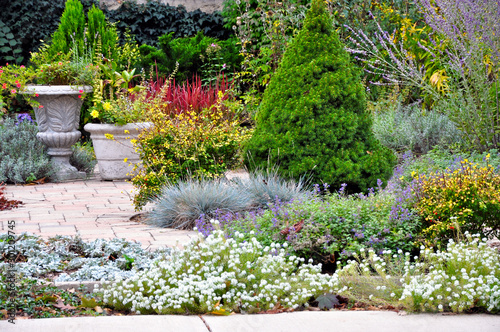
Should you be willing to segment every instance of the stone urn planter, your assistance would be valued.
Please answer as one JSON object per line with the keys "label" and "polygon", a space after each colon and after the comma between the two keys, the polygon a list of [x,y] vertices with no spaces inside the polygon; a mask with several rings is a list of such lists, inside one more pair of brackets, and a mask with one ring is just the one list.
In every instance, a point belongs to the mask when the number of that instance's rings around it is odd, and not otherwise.
{"label": "stone urn planter", "polygon": [[[133,166],[141,161],[130,140],[137,138],[141,131],[150,127],[151,123],[133,123],[120,126],[111,124],[88,124],[84,125],[84,129],[90,133],[96,156],[98,162],[99,172],[102,179],[107,180],[118,180],[131,179],[133,176]],[[110,135],[114,138],[107,138],[106,135]]]}
{"label": "stone urn planter", "polygon": [[56,172],[51,179],[57,181],[80,179],[85,178],[86,174],[79,171],[69,163],[69,159],[72,154],[71,146],[77,142],[80,138],[82,134],[78,130],[80,118],[80,112],[83,101],[81,97],[82,92],[91,92],[93,87],[87,86],[80,87],[64,85],[42,86],[33,85],[27,87],[25,94],[34,94],[31,98],[39,103],[40,107],[34,107],[34,110],[39,132],[36,137],[48,147],[48,154],[50,155],[52,164],[55,166]]}

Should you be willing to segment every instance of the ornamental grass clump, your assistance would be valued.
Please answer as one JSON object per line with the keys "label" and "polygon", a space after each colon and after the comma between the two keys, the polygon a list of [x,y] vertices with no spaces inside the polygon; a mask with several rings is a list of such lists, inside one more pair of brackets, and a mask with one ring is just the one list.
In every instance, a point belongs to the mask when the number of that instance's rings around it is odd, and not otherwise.
{"label": "ornamental grass clump", "polygon": [[232,312],[254,313],[275,308],[294,309],[306,304],[310,298],[328,292],[332,292],[338,287],[336,278],[319,273],[322,267],[304,263],[304,259],[286,254],[285,247],[277,244],[265,247],[254,238],[245,242],[239,242],[235,239],[226,239],[220,230],[205,238],[201,237],[187,245],[185,249],[174,251],[171,257],[157,262],[156,266],[137,276],[124,280],[117,280],[103,284],[103,301],[119,310],[127,310],[142,314],[184,314],[217,313],[222,314]]}
{"label": "ornamental grass clump", "polygon": [[147,222],[156,226],[186,229],[193,229],[196,220],[202,215],[208,218],[214,217],[219,213],[229,213],[233,214],[242,212],[251,207],[251,197],[245,192],[234,186],[229,185],[220,180],[189,179],[185,181],[180,181],[175,184],[168,184],[163,187],[162,194],[155,202],[155,207],[148,215]]}
{"label": "ornamental grass clump", "polygon": [[252,202],[251,204],[256,208],[260,208],[267,209],[270,205],[274,204],[277,200],[281,202],[286,203],[303,198],[305,198],[308,193],[311,195],[312,191],[308,191],[306,182],[302,179],[296,181],[293,179],[285,179],[280,176],[277,169],[268,169],[265,171],[254,171],[250,173],[248,179],[242,180],[238,178],[233,178],[232,181],[236,183],[242,192],[245,192],[249,194]]}
{"label": "ornamental grass clump", "polygon": [[456,169],[449,168],[443,172],[437,172],[433,174],[416,176],[418,181],[414,187],[416,202],[415,208],[425,220],[425,228],[422,233],[430,244],[435,244],[447,239],[454,238],[458,232],[480,233],[486,236],[494,235],[498,236],[500,229],[500,177],[491,165],[481,166],[466,159],[460,162],[460,167]]}

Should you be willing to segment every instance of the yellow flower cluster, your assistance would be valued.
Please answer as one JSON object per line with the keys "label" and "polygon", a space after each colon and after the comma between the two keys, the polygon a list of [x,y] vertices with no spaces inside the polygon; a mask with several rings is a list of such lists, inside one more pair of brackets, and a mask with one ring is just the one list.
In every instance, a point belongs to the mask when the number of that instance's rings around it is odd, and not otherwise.
{"label": "yellow flower cluster", "polygon": [[461,162],[461,167],[454,170],[448,169],[444,172],[429,176],[421,175],[414,175],[418,180],[418,186],[414,189],[417,196],[416,210],[425,218],[426,226],[423,232],[429,241],[436,243],[455,236],[459,232],[469,231],[471,234],[500,231],[500,176],[491,165],[481,166],[466,159]]}

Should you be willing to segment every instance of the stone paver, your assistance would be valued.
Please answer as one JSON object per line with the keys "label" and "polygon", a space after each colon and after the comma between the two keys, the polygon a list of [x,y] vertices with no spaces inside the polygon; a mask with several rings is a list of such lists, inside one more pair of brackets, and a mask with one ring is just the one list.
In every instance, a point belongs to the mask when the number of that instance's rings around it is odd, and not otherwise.
{"label": "stone paver", "polygon": [[[5,211],[0,211],[0,232],[6,232],[9,219],[16,222],[15,232],[18,234],[22,232],[30,232],[46,238],[55,235],[80,235],[82,239],[90,241],[99,238],[123,238],[127,240],[140,242],[143,248],[157,248],[187,243],[195,236],[197,232],[167,230],[129,220],[138,213],[134,208],[131,198],[134,192],[133,184],[125,181],[102,181],[96,177],[89,180],[59,183],[49,183],[37,185],[6,185],[5,196],[9,199],[14,199],[22,201],[23,205],[16,209]],[[146,206],[146,211],[151,208]]]}

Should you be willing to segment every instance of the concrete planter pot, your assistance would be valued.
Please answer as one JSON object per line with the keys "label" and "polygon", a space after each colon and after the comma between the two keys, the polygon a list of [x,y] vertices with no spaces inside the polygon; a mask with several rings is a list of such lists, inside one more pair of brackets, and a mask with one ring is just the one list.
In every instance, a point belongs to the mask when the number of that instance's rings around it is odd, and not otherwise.
{"label": "concrete planter pot", "polygon": [[[89,124],[84,125],[84,129],[90,133],[98,163],[99,171],[101,178],[105,180],[118,180],[131,179],[133,176],[133,167],[141,161],[132,144],[131,139],[136,139],[141,131],[150,127],[151,123],[133,123],[120,126],[109,124]],[[106,138],[106,134],[113,135],[113,139]]]}
{"label": "concrete planter pot", "polygon": [[38,129],[37,138],[45,144],[48,148],[48,153],[51,157],[51,161],[57,170],[51,180],[61,181],[85,178],[86,174],[79,171],[68,162],[72,152],[70,147],[80,139],[81,134],[78,130],[80,118],[80,112],[83,101],[79,96],[84,92],[91,92],[93,87],[87,86],[67,86],[69,85],[39,86],[34,85],[27,87],[25,94],[33,94],[32,99],[39,102],[40,106],[34,108]]}

